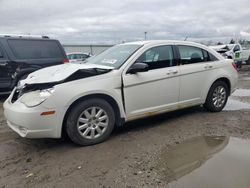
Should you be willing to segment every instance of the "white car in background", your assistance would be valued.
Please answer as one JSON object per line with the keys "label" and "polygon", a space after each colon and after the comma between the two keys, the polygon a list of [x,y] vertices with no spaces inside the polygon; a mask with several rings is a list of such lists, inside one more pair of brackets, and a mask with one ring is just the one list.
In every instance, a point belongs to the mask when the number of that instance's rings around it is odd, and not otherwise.
{"label": "white car in background", "polygon": [[229,96],[235,89],[238,75],[232,60],[225,59],[219,54],[205,46],[195,43],[184,41],[144,41],[117,45],[92,58],[83,63],[66,64],[42,69],[31,74],[14,89],[4,104],[4,111],[8,125],[22,137],[35,138],[60,138],[64,130],[73,142],[82,145],[89,145],[101,142],[108,138],[115,126],[121,126],[124,122],[157,114],[203,104],[206,109],[213,112],[218,112],[223,109]]}
{"label": "white car in background", "polygon": [[211,46],[209,47],[220,53],[227,58],[232,59],[235,61],[247,62],[246,63],[246,64],[250,64],[250,50],[244,49],[240,44],[236,43],[237,44],[227,44],[223,45]]}
{"label": "white car in background", "polygon": [[69,60],[69,62],[72,62],[83,61],[92,56],[88,53],[77,52],[73,52],[71,53],[67,53],[67,57]]}
{"label": "white car in background", "polygon": [[239,44],[228,44],[227,46],[229,50],[226,52],[225,53],[227,56],[233,59],[237,59],[236,54],[238,51],[239,53],[239,60],[242,62],[247,62],[245,63],[250,64],[250,50],[245,49]]}

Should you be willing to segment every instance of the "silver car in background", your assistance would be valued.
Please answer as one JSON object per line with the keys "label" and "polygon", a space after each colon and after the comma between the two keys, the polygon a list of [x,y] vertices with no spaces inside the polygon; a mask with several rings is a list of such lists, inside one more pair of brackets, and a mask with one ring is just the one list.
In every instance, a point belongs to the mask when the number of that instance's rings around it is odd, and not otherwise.
{"label": "silver car in background", "polygon": [[75,52],[71,52],[73,53],[67,53],[67,57],[69,60],[69,62],[74,62],[83,61],[92,56],[91,55],[90,53]]}

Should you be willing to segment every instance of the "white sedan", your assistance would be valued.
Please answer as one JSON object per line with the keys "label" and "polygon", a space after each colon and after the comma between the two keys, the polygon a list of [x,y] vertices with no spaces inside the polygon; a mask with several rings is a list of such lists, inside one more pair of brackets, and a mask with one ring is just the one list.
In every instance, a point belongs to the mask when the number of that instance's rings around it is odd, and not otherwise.
{"label": "white sedan", "polygon": [[89,145],[99,143],[108,138],[115,126],[120,126],[128,121],[170,111],[198,105],[202,105],[210,112],[220,112],[224,107],[230,94],[235,90],[238,75],[232,60],[224,59],[221,55],[205,46],[195,43],[183,41],[144,41],[117,45],[90,59],[83,63],[66,64],[42,69],[32,73],[15,88],[4,104],[4,111],[8,125],[22,137],[35,138],[60,138],[65,131],[74,143],[82,145]]}

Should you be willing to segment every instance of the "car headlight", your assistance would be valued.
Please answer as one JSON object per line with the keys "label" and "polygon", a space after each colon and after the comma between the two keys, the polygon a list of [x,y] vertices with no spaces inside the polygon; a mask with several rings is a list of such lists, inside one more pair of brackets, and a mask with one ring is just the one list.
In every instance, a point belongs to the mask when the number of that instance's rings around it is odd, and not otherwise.
{"label": "car headlight", "polygon": [[40,104],[50,97],[53,92],[54,92],[54,88],[48,88],[50,89],[46,89],[40,90],[32,91],[28,93],[23,94],[22,97],[20,97],[19,101],[24,104],[28,107],[32,107],[36,106]]}

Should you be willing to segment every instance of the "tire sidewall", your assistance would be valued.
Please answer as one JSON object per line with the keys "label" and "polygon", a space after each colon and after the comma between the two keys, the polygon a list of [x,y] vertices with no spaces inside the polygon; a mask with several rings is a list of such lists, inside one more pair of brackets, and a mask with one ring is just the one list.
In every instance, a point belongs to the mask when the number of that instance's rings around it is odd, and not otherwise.
{"label": "tire sidewall", "polygon": [[[216,81],[211,87],[207,96],[207,98],[205,104],[205,108],[209,110],[209,111],[216,112],[222,111],[222,110],[225,106],[227,102],[229,94],[229,92],[230,92],[228,87],[226,83],[222,81]],[[224,104],[220,107],[219,108],[214,106],[213,101],[212,102],[214,90],[218,87],[221,86],[225,88],[226,92],[226,98]]]}
{"label": "tire sidewall", "polygon": [[[109,103],[102,99],[88,99],[85,101],[83,101],[73,107],[67,119],[66,126],[66,130],[68,135],[73,142],[80,145],[91,145],[96,144],[102,142],[108,138],[112,131],[114,127],[115,123],[115,116],[114,111],[112,107]],[[78,122],[77,122],[79,117],[82,112],[88,108],[92,107],[94,106],[99,107],[106,111],[107,114],[109,119],[109,123],[105,132],[100,137],[93,139],[88,139],[81,136],[78,130],[77,126]]]}

